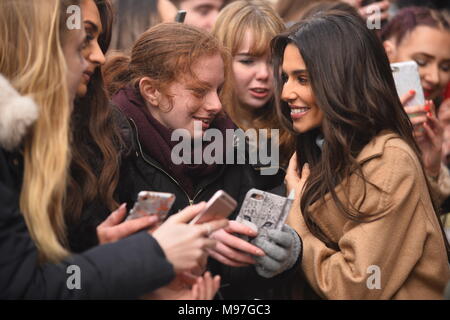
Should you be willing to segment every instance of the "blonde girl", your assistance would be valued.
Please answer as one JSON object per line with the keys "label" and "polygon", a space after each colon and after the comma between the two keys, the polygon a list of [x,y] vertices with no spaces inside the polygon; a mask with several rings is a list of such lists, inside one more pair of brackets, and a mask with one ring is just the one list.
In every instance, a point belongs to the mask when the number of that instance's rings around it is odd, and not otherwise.
{"label": "blonde girl", "polygon": [[284,30],[284,23],[274,10],[267,2],[258,0],[240,0],[232,3],[222,10],[214,27],[213,32],[231,53],[233,58],[234,85],[225,87],[224,94],[224,107],[228,115],[238,127],[244,130],[253,129],[280,129],[279,145],[280,149],[280,164],[286,166],[293,151],[294,143],[292,135],[282,128],[277,118],[274,103],[273,71],[271,66],[269,45],[272,38]]}

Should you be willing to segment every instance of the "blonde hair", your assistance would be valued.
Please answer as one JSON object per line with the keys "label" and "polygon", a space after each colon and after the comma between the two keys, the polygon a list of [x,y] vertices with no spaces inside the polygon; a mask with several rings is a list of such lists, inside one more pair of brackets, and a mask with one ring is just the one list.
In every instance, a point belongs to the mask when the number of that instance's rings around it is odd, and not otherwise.
{"label": "blonde hair", "polygon": [[[230,4],[221,11],[212,32],[223,44],[230,52],[233,57],[237,54],[247,32],[253,33],[253,43],[250,47],[249,54],[256,57],[269,53],[270,55],[270,43],[273,38],[286,29],[282,20],[268,2],[260,0],[239,0]],[[234,86],[229,86],[224,89],[224,98],[223,105],[228,115],[239,128],[246,130],[251,128],[260,129],[280,129],[280,147],[282,164],[286,165],[294,149],[294,140],[291,134],[282,127],[277,117],[276,110],[274,106],[273,101],[268,103],[262,108],[255,111],[251,118],[249,118],[249,113],[244,111],[246,107],[239,102]]]}
{"label": "blonde hair", "polygon": [[23,184],[20,196],[20,208],[32,238],[38,249],[40,262],[58,262],[69,254],[64,246],[65,242],[65,227],[62,210],[62,203],[66,187],[66,179],[69,160],[69,121],[71,110],[66,78],[67,68],[61,44],[62,34],[66,29],[63,17],[66,1],[58,0],[42,0],[38,1],[18,0],[1,0],[0,5],[0,28],[2,32],[0,36],[0,71],[20,94],[32,97],[39,108],[39,117],[24,140],[23,146],[24,166]]}

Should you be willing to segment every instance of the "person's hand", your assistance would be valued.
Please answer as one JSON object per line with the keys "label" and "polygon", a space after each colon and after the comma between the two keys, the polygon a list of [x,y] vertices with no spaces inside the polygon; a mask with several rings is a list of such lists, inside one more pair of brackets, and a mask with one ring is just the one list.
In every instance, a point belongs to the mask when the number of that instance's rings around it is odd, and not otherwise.
{"label": "person's hand", "polygon": [[207,249],[212,249],[216,247],[217,241],[213,239],[208,238],[209,235],[218,230],[228,226],[228,220],[218,220],[198,225],[192,225],[186,224],[190,221],[205,208],[206,204],[204,202],[199,204],[185,208],[180,213],[173,215],[156,230],[152,234],[163,250],[166,256],[167,260],[173,264],[176,274],[188,270],[202,268],[207,254]]}
{"label": "person's hand", "polygon": [[129,236],[139,231],[150,228],[156,225],[158,221],[158,216],[148,216],[137,219],[132,220],[123,222],[125,218],[127,212],[126,208],[126,204],[123,204],[115,211],[103,222],[96,229],[100,245],[101,244],[111,243],[119,240]]}
{"label": "person's hand", "polygon": [[252,243],[264,250],[267,256],[260,257],[256,257],[257,264],[255,266],[257,273],[264,278],[271,278],[292,268],[300,257],[301,247],[302,249],[302,243],[299,236],[292,228],[287,225],[284,225],[282,230],[270,230],[267,232],[268,238],[265,237],[257,238]]}
{"label": "person's hand", "polygon": [[304,164],[301,174],[298,169],[298,164],[297,155],[298,154],[294,153],[290,160],[288,168],[286,174],[285,179],[285,183],[288,196],[294,189],[297,198],[302,193],[307,180],[310,174],[309,165],[308,163]]}
{"label": "person's hand", "polygon": [[210,272],[207,272],[202,276],[195,278],[193,285],[190,281],[186,281],[182,275],[178,275],[176,279],[173,282],[166,286],[156,290],[150,294],[143,297],[143,299],[152,300],[212,300],[220,287],[220,276],[216,276],[213,278]]}
{"label": "person's hand", "polygon": [[[440,122],[436,117],[433,100],[427,101],[425,106],[416,106],[404,107],[408,115],[414,115],[410,120],[414,128],[414,137],[418,145],[422,152],[422,159],[427,174],[432,177],[436,177],[439,175],[442,158],[442,147],[444,139],[444,131]],[[408,101],[414,97],[415,92],[411,91],[405,95],[400,100],[404,106]]]}
{"label": "person's hand", "polygon": [[230,221],[229,225],[227,228],[216,231],[210,236],[217,241],[217,246],[213,249],[208,250],[211,257],[226,265],[234,267],[244,267],[255,264],[255,259],[251,256],[265,256],[264,252],[259,248],[240,238],[232,234],[237,234],[253,238],[257,236],[257,231],[243,224],[236,221]]}

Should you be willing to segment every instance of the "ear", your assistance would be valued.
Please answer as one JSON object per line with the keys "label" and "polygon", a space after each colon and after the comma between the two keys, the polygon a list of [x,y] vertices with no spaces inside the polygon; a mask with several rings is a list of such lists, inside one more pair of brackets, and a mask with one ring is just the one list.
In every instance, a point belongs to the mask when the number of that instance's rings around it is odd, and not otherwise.
{"label": "ear", "polygon": [[387,55],[390,61],[393,62],[395,61],[396,53],[396,46],[392,40],[387,40],[383,42],[383,45],[385,49]]}
{"label": "ear", "polygon": [[156,89],[154,80],[148,77],[143,77],[139,82],[139,87],[141,96],[148,102],[153,106],[158,107],[161,101],[161,93]]}

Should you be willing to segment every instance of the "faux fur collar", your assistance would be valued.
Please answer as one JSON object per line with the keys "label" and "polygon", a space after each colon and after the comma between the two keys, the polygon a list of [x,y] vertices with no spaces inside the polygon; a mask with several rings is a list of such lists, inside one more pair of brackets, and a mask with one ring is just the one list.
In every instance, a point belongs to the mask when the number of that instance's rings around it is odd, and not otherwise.
{"label": "faux fur collar", "polygon": [[21,143],[29,128],[36,120],[38,116],[38,108],[35,102],[29,97],[21,96],[11,85],[7,79],[0,74],[0,147],[1,147],[9,151],[16,149]]}

